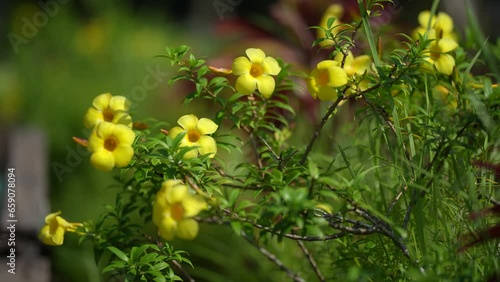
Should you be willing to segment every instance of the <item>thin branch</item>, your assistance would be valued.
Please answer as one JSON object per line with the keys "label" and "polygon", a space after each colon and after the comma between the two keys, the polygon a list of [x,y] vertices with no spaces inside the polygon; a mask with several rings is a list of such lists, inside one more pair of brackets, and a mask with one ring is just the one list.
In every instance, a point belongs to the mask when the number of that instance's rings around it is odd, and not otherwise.
{"label": "thin branch", "polygon": [[[331,234],[323,236],[302,236],[294,234],[282,234],[273,230],[269,227],[254,223],[251,220],[239,217],[234,217],[239,221],[249,223],[256,228],[263,230],[277,236],[282,236],[289,239],[299,241],[313,242],[318,241],[326,241],[341,238],[349,233],[344,232],[334,233],[336,234]],[[229,220],[217,217],[207,218],[195,217],[196,221],[205,223],[222,225],[226,225],[231,224]]]}
{"label": "thin branch", "polygon": [[297,243],[308,260],[315,273],[320,281],[322,282],[326,281],[319,268],[314,258],[307,248],[305,246],[303,242],[301,241],[297,241]]}
{"label": "thin branch", "polygon": [[246,239],[250,244],[256,248],[267,258],[272,262],[275,264],[289,276],[293,281],[298,282],[305,282],[305,280],[297,273],[295,273],[284,265],[276,256],[264,248],[260,246],[252,240],[243,232],[242,233],[242,237]]}
{"label": "thin branch", "polygon": [[303,165],[307,159],[308,154],[309,154],[313,147],[314,143],[319,135],[321,130],[325,124],[328,120],[330,116],[334,111],[338,105],[343,99],[342,97],[339,97],[329,108],[325,115],[323,117],[321,121],[313,135],[306,149],[302,158],[298,164]]}
{"label": "thin branch", "polygon": [[195,282],[195,281],[189,274],[182,266],[178,261],[174,260],[170,261],[177,267],[189,282]]}

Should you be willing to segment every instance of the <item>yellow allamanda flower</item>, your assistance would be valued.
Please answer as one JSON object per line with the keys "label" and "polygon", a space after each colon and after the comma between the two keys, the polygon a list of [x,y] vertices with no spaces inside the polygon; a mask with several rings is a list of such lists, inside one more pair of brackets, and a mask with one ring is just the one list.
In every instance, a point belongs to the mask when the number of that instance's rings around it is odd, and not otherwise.
{"label": "yellow allamanda flower", "polygon": [[[348,77],[352,79],[356,79],[356,76],[362,75],[369,70],[372,62],[370,57],[367,55],[361,55],[356,57],[349,51],[345,59],[343,54],[339,52],[333,59],[338,62],[339,65],[341,65],[343,59],[344,60],[344,64],[343,68],[348,76]],[[369,84],[368,80],[364,79],[355,85],[352,85],[346,92],[347,96],[351,94],[357,90],[362,91],[368,89]]]}
{"label": "yellow allamanda flower", "polygon": [[198,222],[192,218],[197,215],[203,210],[207,208],[206,202],[200,198],[192,194],[188,191],[188,187],[178,180],[168,180],[162,183],[161,188],[157,194],[153,207],[153,223],[158,227],[160,236],[167,240],[171,240],[176,237],[189,240],[194,239],[198,233],[199,227]]}
{"label": "yellow allamanda flower", "polygon": [[99,95],[95,97],[92,103],[92,107],[88,109],[84,117],[84,126],[87,128],[91,128],[100,122],[103,121],[109,122],[117,124],[122,124],[132,128],[132,120],[128,113],[130,103],[126,97],[120,96],[113,96],[109,93],[105,93]]}
{"label": "yellow allamanda flower", "polygon": [[55,246],[61,245],[63,244],[65,232],[75,232],[78,228],[84,225],[80,223],[70,223],[61,217],[60,218],[61,211],[49,214],[45,218],[45,224],[40,231],[39,236],[40,240],[45,244]]}
{"label": "yellow allamanda flower", "polygon": [[336,100],[338,97],[337,90],[334,88],[342,86],[346,84],[348,78],[345,70],[342,69],[336,61],[332,60],[325,60],[318,63],[316,67],[311,73],[309,79],[307,80],[307,84],[309,91],[314,99],[318,98],[321,100]]}
{"label": "yellow allamanda flower", "polygon": [[455,60],[451,55],[447,54],[457,48],[458,44],[454,40],[443,38],[444,39],[435,40],[431,43],[427,52],[429,56],[426,60],[435,67],[437,71],[443,74],[447,75],[451,74],[455,65]]}
{"label": "yellow allamanda flower", "polygon": [[[418,40],[418,34],[424,35],[429,26],[428,39],[438,39],[445,38],[457,41],[457,35],[453,31],[454,26],[453,19],[447,14],[443,12],[439,12],[436,16],[431,17],[430,11],[426,10],[419,13],[418,19],[420,26],[416,28],[413,32],[413,37]],[[430,19],[430,25],[428,24]]]}
{"label": "yellow allamanda flower", "polygon": [[[334,17],[335,19],[332,24],[333,29],[331,31],[332,36],[335,37],[339,32],[346,28],[338,25],[343,24],[340,20],[344,13],[344,9],[342,5],[336,4],[331,4],[324,13],[319,24],[319,27],[324,28],[322,29],[317,29],[317,39],[326,38],[326,34],[323,29],[329,29],[328,25],[328,19]],[[334,44],[334,41],[330,39],[325,39],[318,44],[322,47],[330,46]]]}
{"label": "yellow allamanda flower", "polygon": [[[370,68],[371,64],[371,58],[367,55],[363,55],[355,57],[353,56],[352,52],[349,51],[345,59],[343,68],[349,77],[356,75],[361,75]],[[334,59],[338,64],[340,66],[344,56],[340,51],[334,58]]]}
{"label": "yellow allamanda flower", "polygon": [[134,154],[134,151],[132,147],[135,137],[134,131],[130,128],[124,125],[107,122],[100,122],[94,129],[89,138],[87,148],[92,154],[90,159],[93,166],[102,171],[109,171],[115,167],[124,167],[129,164]]}
{"label": "yellow allamanda flower", "polygon": [[236,90],[242,94],[249,95],[253,93],[257,89],[265,98],[269,98],[275,90],[275,83],[273,75],[277,75],[281,70],[281,69],[277,61],[272,57],[267,56],[261,49],[255,48],[250,48],[246,50],[247,57],[242,56],[235,59],[232,66],[232,73],[238,76],[235,86]]}
{"label": "yellow allamanda flower", "polygon": [[212,120],[205,118],[198,119],[196,116],[191,114],[192,115],[185,115],[179,118],[177,122],[180,126],[176,126],[169,131],[169,137],[174,138],[179,134],[184,132],[186,133],[180,144],[181,147],[196,147],[192,150],[187,152],[184,156],[184,158],[193,158],[201,155],[210,154],[209,157],[213,158],[217,151],[217,147],[215,139],[207,135],[214,133],[218,127]]}

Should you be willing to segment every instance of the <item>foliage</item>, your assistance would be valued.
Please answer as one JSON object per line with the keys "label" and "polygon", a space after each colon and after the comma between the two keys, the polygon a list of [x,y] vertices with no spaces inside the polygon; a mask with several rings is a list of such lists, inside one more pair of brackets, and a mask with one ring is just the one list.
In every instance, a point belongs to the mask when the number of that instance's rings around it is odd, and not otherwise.
{"label": "foliage", "polygon": [[[453,52],[453,71],[451,75],[441,73],[429,61],[445,54],[434,54],[433,44],[442,39],[429,39],[426,33],[414,38],[402,34],[399,48],[382,52],[370,31],[370,19],[386,1],[358,1],[361,18],[350,24],[342,23],[341,31],[333,33],[335,19],[328,20],[327,27],[321,27],[326,37],[316,40],[315,46],[329,39],[332,43],[330,59],[341,53],[343,69],[349,53],[357,47],[357,37],[360,33],[368,43],[366,51],[373,62],[371,68],[350,76],[346,85],[335,88],[337,94],[305,144],[293,139],[293,122],[301,117],[290,104],[289,91],[297,88],[296,79],[307,77],[290,71],[294,67],[278,59],[281,71],[275,78],[276,87],[270,99],[257,92],[248,96],[236,92],[229,74],[208,66],[206,60],[198,58],[185,46],[167,49],[164,56],[178,71],[168,84],[189,81],[194,90],[185,97],[186,105],[201,99],[209,101],[216,110],[213,119],[220,127],[213,135],[219,148],[228,152],[237,165],[230,169],[227,158],[209,154],[186,158],[186,153],[193,149],[184,145],[189,132],[170,137],[165,123],[154,120],[135,125],[134,157],[129,165],[121,170],[117,180],[121,184],[115,202],[94,226],[87,222],[80,232],[82,240],[92,240],[96,250],[96,259],[106,266],[101,270],[112,279],[131,281],[172,281],[190,277],[180,263],[190,263],[183,251],[174,251],[172,246],[158,235],[152,221],[155,198],[163,182],[170,179],[180,180],[208,203],[209,208],[195,217],[198,222],[225,226],[253,246],[292,280],[304,281],[316,276],[318,280],[378,281],[383,280],[416,281],[480,281],[500,273],[496,241],[489,242],[458,252],[468,232],[494,224],[495,218],[485,217],[474,222],[467,216],[494,203],[499,180],[487,166],[477,166],[478,162],[492,164],[498,161],[499,119],[498,96],[500,92],[489,76],[472,75],[472,70],[480,55],[478,51],[472,59],[461,46]],[[276,241],[282,244],[293,243],[310,265],[309,269],[294,269],[287,266],[285,257],[280,257],[271,250]],[[347,132],[337,129],[330,135],[326,126],[342,112],[345,102],[357,109],[353,121],[345,125]],[[174,274],[173,265],[181,272]]]}

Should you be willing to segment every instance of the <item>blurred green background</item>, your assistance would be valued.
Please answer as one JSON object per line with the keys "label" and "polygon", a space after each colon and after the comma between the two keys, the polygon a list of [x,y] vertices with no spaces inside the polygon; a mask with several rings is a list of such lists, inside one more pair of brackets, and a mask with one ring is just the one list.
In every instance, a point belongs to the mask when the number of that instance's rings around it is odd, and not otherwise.
{"label": "blurred green background", "polygon": [[[182,106],[182,97],[188,92],[178,88],[170,89],[166,83],[171,75],[168,60],[153,56],[163,53],[166,46],[174,47],[183,44],[193,46],[193,52],[200,56],[227,54],[241,54],[247,48],[267,44],[278,55],[288,56],[307,67],[308,62],[299,50],[291,48],[279,55],[280,45],[298,45],[296,38],[271,16],[277,13],[271,9],[277,3],[288,1],[204,1],[89,1],[54,0],[41,2],[31,1],[3,1],[0,5],[0,45],[0,126],[3,130],[27,126],[38,126],[46,132],[50,161],[47,168],[50,179],[50,211],[63,210],[63,216],[70,221],[95,220],[104,209],[102,205],[112,203],[115,190],[111,187],[113,174],[99,172],[91,167],[87,156],[82,156],[71,166],[67,160],[68,153],[76,151],[77,145],[71,140],[72,136],[84,137],[82,117],[96,95],[107,92],[128,97],[134,104],[132,116],[136,120],[152,117],[172,123],[182,114],[195,111],[199,114],[207,111],[207,107],[187,108]],[[281,273],[273,272],[275,266],[266,264],[264,259],[258,252],[231,233],[228,228],[202,225],[203,241],[200,236],[193,242],[174,241],[174,248],[188,251],[196,267],[192,272],[204,281],[279,281],[286,277]],[[99,281],[99,275],[93,259],[91,246],[79,246],[73,236],[67,236],[64,246],[51,248],[47,252],[52,260],[53,281]],[[405,0],[403,10],[391,19],[409,27],[416,25],[415,16],[404,18],[406,14],[415,15],[422,9],[430,7],[429,1],[418,3]],[[335,1],[310,1],[314,4],[310,11],[306,10],[305,23],[316,24],[323,8]],[[285,261],[292,268],[308,267],[294,245],[288,249]],[[240,34],[253,40],[237,42],[233,34]],[[276,245],[276,253],[284,252],[289,247],[285,245]],[[219,55],[221,66],[229,67],[231,63]],[[259,36],[251,35],[249,31],[259,30]],[[252,29],[244,28],[249,22],[253,25]],[[216,262],[225,261],[224,267]],[[41,223],[44,215],[38,215]]]}

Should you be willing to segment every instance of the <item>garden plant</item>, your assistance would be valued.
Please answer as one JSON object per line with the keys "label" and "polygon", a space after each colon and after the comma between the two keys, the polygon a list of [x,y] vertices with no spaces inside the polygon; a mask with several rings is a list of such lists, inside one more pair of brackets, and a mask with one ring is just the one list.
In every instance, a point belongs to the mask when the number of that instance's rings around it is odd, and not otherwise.
{"label": "garden plant", "polygon": [[[196,102],[210,103],[212,111],[210,116],[192,113],[171,121],[150,119],[134,120],[129,99],[114,93],[97,94],[83,118],[90,135],[72,138],[90,152],[90,162],[96,169],[116,174],[116,199],[97,220],[72,219],[67,222],[60,210],[47,215],[39,237],[44,243],[55,246],[63,244],[65,236],[79,236],[81,242],[91,244],[104,281],[194,281],[189,253],[176,247],[174,239],[189,240],[205,236],[199,225],[221,225],[229,236],[237,236],[275,266],[268,280],[315,281],[483,281],[500,279],[498,209],[500,91],[497,86],[498,76],[482,58],[492,52],[491,44],[485,41],[481,50],[464,48],[450,16],[437,10],[439,0],[430,9],[419,14],[419,27],[409,34],[395,34],[390,44],[372,34],[372,22],[391,1],[358,0],[359,17],[352,22],[341,22],[337,13],[343,7],[333,4],[318,25],[310,27],[319,36],[310,48],[329,54],[324,58],[319,51],[314,68],[304,71],[278,57],[270,56],[261,46],[249,46],[228,66],[213,66],[192,52],[188,46],[170,47],[156,59],[169,61],[177,71],[168,84],[188,83],[193,91],[183,93],[188,108]],[[310,95],[317,100],[320,117],[312,130],[297,131],[296,120],[306,119],[291,96],[297,94]],[[477,64],[487,68],[483,75],[473,72]]]}

